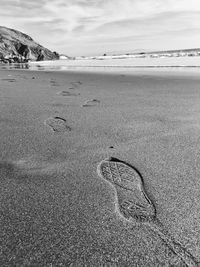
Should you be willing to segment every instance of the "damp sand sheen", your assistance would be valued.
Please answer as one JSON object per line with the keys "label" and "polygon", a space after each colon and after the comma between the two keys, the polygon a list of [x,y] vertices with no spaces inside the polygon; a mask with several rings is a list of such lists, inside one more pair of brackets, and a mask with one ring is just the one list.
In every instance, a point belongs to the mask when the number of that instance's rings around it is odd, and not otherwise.
{"label": "damp sand sheen", "polygon": [[111,185],[115,188],[116,194],[116,209],[121,217],[129,221],[134,220],[139,223],[144,224],[156,235],[160,237],[162,240],[186,266],[191,267],[200,266],[195,259],[189,252],[173,239],[173,238],[164,228],[161,223],[156,216],[156,210],[155,206],[145,191],[143,179],[139,172],[133,167],[125,162],[119,160],[111,157],[100,162],[97,168],[97,172],[99,176],[105,180]]}

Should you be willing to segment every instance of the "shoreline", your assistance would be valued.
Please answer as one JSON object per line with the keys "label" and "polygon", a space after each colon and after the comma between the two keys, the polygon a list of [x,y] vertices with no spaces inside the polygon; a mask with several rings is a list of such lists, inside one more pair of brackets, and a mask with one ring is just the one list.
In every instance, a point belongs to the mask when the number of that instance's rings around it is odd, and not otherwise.
{"label": "shoreline", "polygon": [[128,67],[114,66],[90,66],[92,67],[84,66],[55,66],[51,68],[49,65],[41,66],[38,65],[36,68],[32,68],[27,65],[26,67],[21,67],[17,65],[12,64],[12,65],[0,65],[0,71],[18,71],[37,72],[52,73],[74,74],[78,74],[82,75],[83,74],[90,75],[94,74],[97,75],[120,76],[118,75],[125,76],[142,76],[146,75],[151,76],[158,76],[169,77],[167,76],[176,77],[182,77],[180,78],[188,77],[186,78],[198,77],[199,73],[199,67],[197,66],[168,66],[151,66],[153,67],[139,66]]}

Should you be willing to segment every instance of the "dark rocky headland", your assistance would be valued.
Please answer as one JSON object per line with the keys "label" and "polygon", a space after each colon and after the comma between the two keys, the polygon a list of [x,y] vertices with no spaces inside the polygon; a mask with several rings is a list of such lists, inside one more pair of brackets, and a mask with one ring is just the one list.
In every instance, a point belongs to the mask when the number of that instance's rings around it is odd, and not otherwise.
{"label": "dark rocky headland", "polygon": [[29,36],[28,35],[16,30],[1,26],[0,27],[0,62],[7,63],[22,63],[30,61],[31,61],[54,60],[59,59],[59,54],[55,52],[53,52],[37,43]]}

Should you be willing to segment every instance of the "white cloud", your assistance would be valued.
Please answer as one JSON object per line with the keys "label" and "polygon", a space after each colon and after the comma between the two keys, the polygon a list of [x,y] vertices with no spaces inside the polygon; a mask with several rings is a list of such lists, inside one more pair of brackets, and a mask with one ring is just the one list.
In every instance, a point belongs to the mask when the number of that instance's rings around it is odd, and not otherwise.
{"label": "white cloud", "polygon": [[[135,42],[135,38],[141,36],[152,45],[158,35],[162,36],[166,34],[166,38],[170,38],[169,32],[174,31],[180,31],[180,40],[182,40],[184,29],[190,29],[193,34],[193,40],[195,40],[196,29],[200,29],[200,22],[199,18],[200,12],[200,0],[194,0],[122,0],[38,0],[0,0],[0,25],[11,27],[25,32],[29,34],[40,43],[52,49],[62,49],[62,52],[69,47],[73,51],[87,52],[92,47],[94,52],[96,43],[96,51],[101,50],[101,45],[113,45],[114,40],[118,39],[118,45],[127,47],[129,42],[125,40],[134,40],[131,45]],[[174,45],[178,46],[178,36]],[[171,35],[172,44],[175,36]],[[138,45],[142,45],[141,39]],[[159,41],[162,47],[162,42]]]}

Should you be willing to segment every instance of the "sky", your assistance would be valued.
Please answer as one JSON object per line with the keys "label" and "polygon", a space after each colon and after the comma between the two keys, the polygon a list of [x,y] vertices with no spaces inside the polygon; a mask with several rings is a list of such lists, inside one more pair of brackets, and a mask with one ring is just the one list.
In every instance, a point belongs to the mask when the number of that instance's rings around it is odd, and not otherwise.
{"label": "sky", "polygon": [[148,51],[172,49],[195,48],[200,47],[200,0],[0,0],[0,25],[15,29],[23,32],[29,35],[37,42],[51,50],[71,56],[100,55],[105,53],[109,54],[126,53],[138,51]]}

